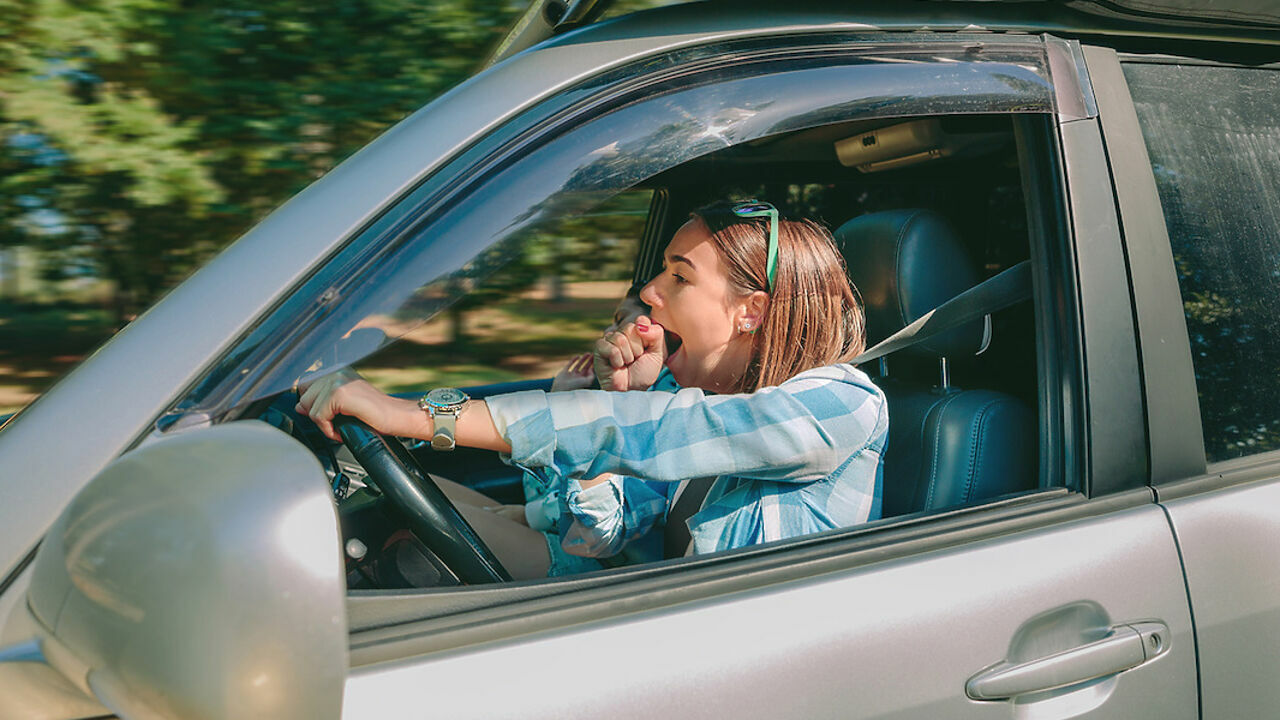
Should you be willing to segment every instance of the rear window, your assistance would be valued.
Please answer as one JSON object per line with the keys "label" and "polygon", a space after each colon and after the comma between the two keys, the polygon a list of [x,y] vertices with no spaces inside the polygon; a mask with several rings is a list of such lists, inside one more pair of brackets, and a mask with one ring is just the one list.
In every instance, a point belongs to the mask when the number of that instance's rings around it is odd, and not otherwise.
{"label": "rear window", "polygon": [[1130,63],[1124,67],[1153,168],[1178,274],[1197,382],[1207,459],[1219,461],[1280,448],[1280,73],[1265,69],[1169,64]]}

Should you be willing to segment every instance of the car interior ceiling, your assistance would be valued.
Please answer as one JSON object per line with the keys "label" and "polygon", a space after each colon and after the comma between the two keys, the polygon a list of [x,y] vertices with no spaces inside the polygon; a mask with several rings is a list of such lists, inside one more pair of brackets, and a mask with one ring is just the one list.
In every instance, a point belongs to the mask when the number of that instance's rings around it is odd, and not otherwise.
{"label": "car interior ceiling", "polygon": [[[854,218],[891,217],[893,211],[916,211],[950,227],[957,249],[973,263],[972,283],[980,282],[1028,258],[1027,220],[1012,120],[1006,115],[937,118],[948,134],[981,137],[980,142],[961,142],[951,155],[867,173],[840,161],[834,146],[839,142],[906,122],[902,118],[858,121],[781,134],[717,151],[648,179],[639,189],[662,190],[667,200],[659,216],[648,217],[660,230],[645,235],[662,247],[693,208],[726,197],[766,199],[778,206],[784,216],[814,218],[832,229],[841,243],[846,223]],[[1003,424],[1025,426],[1001,431],[993,447],[1029,444],[1018,464],[999,466],[998,476],[1018,475],[1019,486],[993,485],[987,496],[1036,488],[1035,419],[1037,380],[1032,304],[1022,303],[993,315],[985,341],[947,359],[950,387],[944,387],[937,354],[902,352],[864,368],[890,395],[891,449],[903,423],[925,424],[912,416],[939,405],[938,399],[973,390],[984,392],[976,401],[989,404],[991,397],[1008,398],[1010,406],[1025,407]],[[386,574],[371,585],[368,578],[348,577],[351,587],[416,587],[453,584],[442,578],[414,542],[393,542],[407,532],[390,527],[375,498],[366,497],[354,504],[343,503],[344,536],[370,538],[395,552]],[[414,451],[433,473],[459,480],[505,503],[523,502],[518,475],[499,463],[492,453],[461,448],[444,456],[422,448]],[[950,495],[943,491],[931,505],[905,498],[893,499],[886,489],[886,516],[939,508]],[[854,278],[860,251],[842,247]],[[514,389],[511,385],[496,385],[472,392],[477,396]],[[637,268],[637,278],[651,277],[660,267]],[[655,257],[641,248],[639,258]],[[868,337],[868,347],[883,338]]]}

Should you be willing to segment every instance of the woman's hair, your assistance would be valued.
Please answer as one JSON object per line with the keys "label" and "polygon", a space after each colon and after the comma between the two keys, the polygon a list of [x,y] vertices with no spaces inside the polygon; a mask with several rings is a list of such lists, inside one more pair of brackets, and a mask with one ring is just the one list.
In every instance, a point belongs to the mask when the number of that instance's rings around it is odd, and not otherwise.
{"label": "woman's hair", "polygon": [[777,385],[805,370],[850,360],[863,351],[865,342],[865,324],[862,306],[828,229],[811,220],[779,220],[777,261],[772,292],[766,275],[770,220],[766,217],[744,218],[732,213],[733,202],[717,202],[694,211],[691,216],[705,225],[728,272],[730,291],[742,296],[761,290],[771,296],[757,332],[752,337],[751,360],[738,391],[749,392],[764,387]]}

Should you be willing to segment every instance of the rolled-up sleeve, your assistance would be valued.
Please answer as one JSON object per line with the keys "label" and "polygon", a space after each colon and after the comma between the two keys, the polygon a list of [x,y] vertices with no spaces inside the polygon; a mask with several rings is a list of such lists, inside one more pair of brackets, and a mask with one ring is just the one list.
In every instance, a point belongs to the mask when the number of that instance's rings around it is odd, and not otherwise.
{"label": "rolled-up sleeve", "polygon": [[561,524],[562,547],[570,554],[586,557],[609,557],[617,554],[630,542],[648,532],[666,512],[667,498],[639,479],[612,474],[607,481],[583,490],[577,480],[568,480]]}
{"label": "rolled-up sleeve", "polygon": [[810,482],[824,477],[874,439],[882,413],[883,395],[863,374],[846,366],[834,366],[804,372],[779,386],[747,394],[709,396],[695,387],[675,392],[611,392],[586,390],[551,394],[535,391],[488,398],[489,410],[499,431],[512,445],[511,459],[515,464],[543,467],[564,478],[591,478],[608,472],[668,483],[692,477],[727,475],[785,482]]}

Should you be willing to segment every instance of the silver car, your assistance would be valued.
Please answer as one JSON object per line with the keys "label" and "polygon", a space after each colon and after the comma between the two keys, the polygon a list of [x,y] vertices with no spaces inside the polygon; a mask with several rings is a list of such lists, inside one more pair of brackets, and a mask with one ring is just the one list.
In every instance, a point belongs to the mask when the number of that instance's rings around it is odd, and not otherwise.
{"label": "silver car", "polygon": [[[1082,1],[1068,4],[947,2],[765,10],[696,3],[594,22],[598,5],[538,3],[493,65],[408,118],[282,207],[151,309],[0,431],[0,718],[726,717],[739,718],[1267,718],[1280,710],[1280,385],[1273,379],[1280,350],[1280,80],[1280,10],[1244,0],[1191,11],[1184,2]],[[445,454],[348,427],[345,447],[329,444],[291,410],[298,382],[426,342],[467,299],[508,285],[555,241],[610,229],[577,264],[625,263],[625,277],[642,282],[658,268],[661,248],[694,206],[719,197],[758,197],[831,225],[867,308],[870,345],[890,338],[892,351],[863,363],[888,394],[892,421],[880,520],[734,551],[513,583],[431,481],[440,476],[507,498],[520,479],[498,457],[480,452]],[[535,380],[471,388],[474,395],[548,385]]]}

